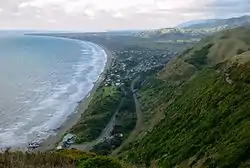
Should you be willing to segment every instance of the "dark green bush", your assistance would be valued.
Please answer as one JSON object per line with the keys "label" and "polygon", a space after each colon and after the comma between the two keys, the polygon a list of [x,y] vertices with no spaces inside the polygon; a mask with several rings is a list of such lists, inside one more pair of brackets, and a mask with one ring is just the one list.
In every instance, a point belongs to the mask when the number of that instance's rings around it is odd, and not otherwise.
{"label": "dark green bush", "polygon": [[81,163],[76,167],[80,168],[122,168],[122,166],[117,162],[112,159],[104,157],[95,157],[97,158],[92,158],[85,161]]}

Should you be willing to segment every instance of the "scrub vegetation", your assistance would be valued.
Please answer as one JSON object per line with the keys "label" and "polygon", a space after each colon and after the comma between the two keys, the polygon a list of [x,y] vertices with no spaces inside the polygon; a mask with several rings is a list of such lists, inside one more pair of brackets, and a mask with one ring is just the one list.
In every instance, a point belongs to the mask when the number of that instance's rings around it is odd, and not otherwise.
{"label": "scrub vegetation", "polygon": [[176,58],[168,63],[165,69],[159,74],[148,77],[145,83],[140,90],[140,100],[144,115],[144,129],[140,134],[135,142],[124,148],[120,153],[120,157],[134,164],[141,165],[147,167],[160,167],[164,168],[177,166],[180,167],[250,167],[250,161],[249,153],[250,145],[250,107],[249,103],[250,99],[250,54],[248,51],[250,47],[248,43],[250,28],[244,27],[232,30],[221,32],[204,39],[199,43]]}

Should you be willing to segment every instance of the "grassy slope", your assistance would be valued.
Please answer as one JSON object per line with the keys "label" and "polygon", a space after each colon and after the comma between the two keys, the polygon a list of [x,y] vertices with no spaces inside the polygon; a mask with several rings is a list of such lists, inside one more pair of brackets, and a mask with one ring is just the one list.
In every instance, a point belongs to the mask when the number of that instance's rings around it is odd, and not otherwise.
{"label": "grassy slope", "polygon": [[232,30],[228,30],[221,32],[215,34],[215,35],[207,37],[201,40],[201,42],[189,49],[182,53],[179,57],[175,58],[168,63],[164,71],[163,70],[159,77],[164,80],[169,80],[177,82],[177,83],[182,82],[188,79],[193,75],[199,70],[205,67],[214,66],[235,56],[250,50],[250,36],[245,36],[250,33],[250,29],[247,27],[237,28]]}
{"label": "grassy slope", "polygon": [[94,95],[91,103],[88,108],[82,115],[78,123],[69,131],[77,135],[77,143],[79,143],[91,141],[97,138],[108,123],[114,114],[118,107],[122,96],[122,92],[118,90],[118,88],[113,86],[110,86],[106,87],[100,87]]}
{"label": "grassy slope", "polygon": [[[248,51],[250,47],[249,42],[250,36],[246,35],[250,33],[250,28],[240,28],[233,30],[220,33],[202,40],[201,42],[175,59],[170,62],[162,73],[157,77],[153,77],[148,80],[140,92],[142,105],[145,116],[145,128],[132,147],[125,148],[121,156],[133,163],[142,164],[147,166],[154,165],[165,168],[177,165],[181,167],[197,167],[204,165],[207,167],[236,167],[240,166],[245,167],[250,164],[250,158],[248,155],[250,147],[250,106],[248,102],[250,101],[250,72],[250,63],[248,62],[250,55]],[[228,83],[227,78],[233,81],[233,84]]]}

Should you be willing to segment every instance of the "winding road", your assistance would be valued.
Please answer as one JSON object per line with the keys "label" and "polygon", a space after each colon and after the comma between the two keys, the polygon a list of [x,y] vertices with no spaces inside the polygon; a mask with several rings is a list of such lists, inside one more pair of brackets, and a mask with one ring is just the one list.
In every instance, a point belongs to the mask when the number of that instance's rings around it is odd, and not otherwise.
{"label": "winding road", "polygon": [[96,145],[104,141],[111,136],[111,133],[115,124],[115,120],[116,116],[119,112],[119,108],[120,109],[122,105],[124,100],[122,99],[120,102],[120,103],[115,113],[110,121],[102,132],[100,136],[96,139],[93,141],[82,144],[76,145],[71,145],[70,149],[76,149],[85,151],[89,151]]}
{"label": "winding road", "polygon": [[137,119],[136,125],[134,129],[127,139],[122,143],[122,145],[111,153],[111,156],[114,156],[118,154],[124,146],[126,146],[135,139],[139,132],[141,131],[143,123],[143,115],[141,109],[140,103],[137,97],[136,90],[135,92],[134,85],[137,80],[139,80],[139,77],[138,77],[132,81],[131,87],[131,91],[132,91],[135,104],[136,109]]}

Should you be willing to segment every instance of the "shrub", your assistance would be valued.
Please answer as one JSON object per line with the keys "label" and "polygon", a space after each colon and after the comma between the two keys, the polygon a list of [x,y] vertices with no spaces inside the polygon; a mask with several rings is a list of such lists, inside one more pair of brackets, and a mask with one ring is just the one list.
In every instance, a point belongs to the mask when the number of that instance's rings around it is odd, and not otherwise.
{"label": "shrub", "polygon": [[122,168],[122,166],[117,162],[112,159],[105,157],[95,157],[97,158],[92,158],[85,161],[81,163],[76,167],[80,168]]}

